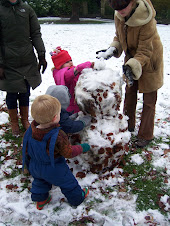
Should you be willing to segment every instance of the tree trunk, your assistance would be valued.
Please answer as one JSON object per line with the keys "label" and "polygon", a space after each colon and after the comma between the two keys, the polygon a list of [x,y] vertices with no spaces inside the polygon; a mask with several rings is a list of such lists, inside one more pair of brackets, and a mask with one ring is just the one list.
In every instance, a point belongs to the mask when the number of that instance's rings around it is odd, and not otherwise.
{"label": "tree trunk", "polygon": [[82,3],[83,11],[83,16],[87,16],[88,14],[88,5],[87,1],[83,1]]}
{"label": "tree trunk", "polygon": [[105,17],[105,7],[106,1],[105,0],[101,0],[101,17]]}
{"label": "tree trunk", "polygon": [[73,2],[72,5],[72,15],[69,21],[69,22],[76,23],[80,22],[79,17],[79,3],[75,2]]}

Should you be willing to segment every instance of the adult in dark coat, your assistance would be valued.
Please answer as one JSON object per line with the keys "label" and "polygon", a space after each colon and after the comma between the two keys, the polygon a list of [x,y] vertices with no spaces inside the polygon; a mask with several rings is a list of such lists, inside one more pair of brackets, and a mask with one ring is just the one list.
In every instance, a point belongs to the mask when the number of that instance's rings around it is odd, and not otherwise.
{"label": "adult in dark coat", "polygon": [[[34,89],[41,83],[41,79],[40,70],[42,66],[42,72],[43,74],[47,66],[47,63],[45,59],[45,49],[43,41],[41,37],[40,26],[36,15],[34,11],[28,4],[24,3],[20,0],[1,0],[0,5],[0,90],[7,92],[6,98],[6,102],[11,122],[12,132],[15,136],[19,134],[18,116],[17,105],[17,100],[19,100],[19,104],[21,119],[21,121],[25,129],[27,129],[29,125],[28,116],[29,106],[30,86]],[[34,52],[34,47],[36,50],[38,55],[39,63],[38,65],[37,59]]]}

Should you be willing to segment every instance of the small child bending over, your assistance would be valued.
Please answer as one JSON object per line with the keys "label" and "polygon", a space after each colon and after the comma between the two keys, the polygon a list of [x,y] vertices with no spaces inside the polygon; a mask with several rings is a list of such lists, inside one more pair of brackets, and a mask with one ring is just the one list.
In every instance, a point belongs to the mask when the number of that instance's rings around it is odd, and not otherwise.
{"label": "small child bending over", "polygon": [[55,51],[50,53],[52,57],[51,57],[55,67],[53,71],[53,75],[56,85],[63,85],[67,86],[71,95],[70,105],[69,106],[67,109],[67,111],[75,113],[80,111],[78,106],[75,101],[75,97],[74,90],[79,77],[81,73],[84,68],[93,68],[94,64],[93,62],[88,62],[90,61],[77,65],[78,66],[73,66],[72,58],[66,50],[62,50],[61,47],[58,47],[54,50]]}
{"label": "small child bending over", "polygon": [[71,98],[67,87],[62,85],[50,85],[45,93],[56,98],[60,101],[61,107],[60,119],[59,123],[62,129],[66,134],[70,134],[77,133],[84,129],[86,126],[90,125],[91,121],[91,116],[89,115],[84,115],[83,117],[79,117],[77,120],[78,114],[79,113],[76,113],[72,114],[72,113],[67,111],[66,109],[67,109],[70,103],[70,98]]}
{"label": "small child bending over", "polygon": [[80,186],[66,163],[65,158],[72,158],[82,153],[89,151],[90,147],[89,145],[85,143],[78,145],[71,145],[66,134],[61,130],[58,123],[60,118],[61,105],[57,98],[55,98],[49,95],[41,95],[36,98],[33,103],[31,109],[31,113],[34,120],[33,121],[24,136],[23,143],[23,169],[25,162],[30,173],[34,179],[32,183],[31,194],[32,201],[35,201],[37,209],[39,210],[43,209],[44,206],[51,201],[51,197],[49,193],[53,185],[60,187],[61,191],[65,196],[70,204],[70,205],[75,206],[80,205],[87,196],[89,192],[88,188],[82,189]]}

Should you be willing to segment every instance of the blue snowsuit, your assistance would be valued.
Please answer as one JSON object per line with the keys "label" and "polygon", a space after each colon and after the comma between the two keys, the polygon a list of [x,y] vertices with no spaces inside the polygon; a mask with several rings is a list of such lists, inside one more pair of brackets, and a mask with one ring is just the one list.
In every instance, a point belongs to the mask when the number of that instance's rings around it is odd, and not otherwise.
{"label": "blue snowsuit", "polygon": [[[25,163],[26,155],[30,156],[29,157],[29,162],[28,169],[30,173],[34,179],[32,185],[31,191],[32,195],[31,194],[32,201],[36,201],[40,202],[46,200],[53,185],[60,187],[61,191],[65,196],[70,204],[74,206],[78,206],[83,202],[85,195],[84,191],[81,188],[76,179],[70,170],[63,156],[54,159],[54,149],[58,134],[60,128],[58,127],[53,129],[44,136],[42,141],[39,141],[32,138],[32,130],[30,126],[26,132],[23,141],[22,156],[23,154],[23,169]],[[49,157],[46,150],[47,146],[47,143],[50,138],[49,151]],[[27,154],[26,153],[27,150]]]}
{"label": "blue snowsuit", "polygon": [[69,116],[73,114],[69,112],[62,108],[61,111],[60,115],[60,119],[59,123],[62,128],[62,130],[66,133],[76,133],[81,131],[84,127],[84,123],[82,121],[78,120],[77,121],[70,119],[70,117]]}

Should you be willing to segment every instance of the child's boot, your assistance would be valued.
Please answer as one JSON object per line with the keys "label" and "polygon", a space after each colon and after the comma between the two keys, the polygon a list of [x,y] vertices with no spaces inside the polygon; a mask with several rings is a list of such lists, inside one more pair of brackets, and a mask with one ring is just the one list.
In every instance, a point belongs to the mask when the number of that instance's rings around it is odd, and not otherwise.
{"label": "child's boot", "polygon": [[29,106],[21,106],[19,107],[20,109],[21,122],[25,130],[27,130],[29,128],[30,124],[28,120],[28,118]]}
{"label": "child's boot", "polygon": [[8,109],[8,113],[10,118],[11,127],[12,131],[12,134],[16,136],[17,135],[19,135],[19,129],[18,118],[18,114],[17,109]]}
{"label": "child's boot", "polygon": [[47,199],[43,201],[39,202],[36,203],[36,207],[38,210],[42,210],[44,206],[50,202],[52,198],[50,195],[49,195]]}

